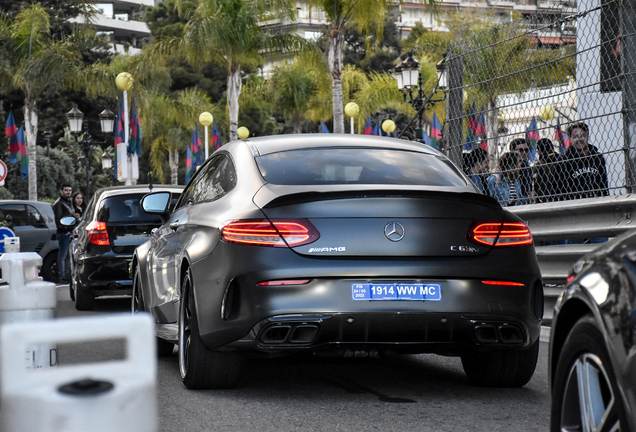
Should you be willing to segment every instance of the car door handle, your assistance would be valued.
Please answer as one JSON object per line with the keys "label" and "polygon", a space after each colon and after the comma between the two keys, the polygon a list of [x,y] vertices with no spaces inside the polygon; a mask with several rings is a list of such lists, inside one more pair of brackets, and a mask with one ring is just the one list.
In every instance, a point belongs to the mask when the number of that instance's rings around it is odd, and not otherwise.
{"label": "car door handle", "polygon": [[171,230],[176,231],[180,225],[178,220],[176,220],[176,221],[170,224],[169,227]]}

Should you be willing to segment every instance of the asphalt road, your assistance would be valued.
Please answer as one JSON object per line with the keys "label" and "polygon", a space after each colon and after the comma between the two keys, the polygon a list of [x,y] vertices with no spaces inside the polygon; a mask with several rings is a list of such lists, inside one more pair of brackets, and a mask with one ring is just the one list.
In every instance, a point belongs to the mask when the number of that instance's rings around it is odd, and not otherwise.
{"label": "asphalt road", "polygon": [[[197,391],[187,390],[180,381],[176,354],[158,361],[158,394],[159,430],[163,432],[210,431],[436,431],[532,432],[549,430],[549,397],[547,381],[547,343],[542,339],[539,362],[534,376],[528,385],[519,389],[490,389],[473,387],[467,381],[459,359],[430,355],[412,355],[381,359],[358,359],[295,357],[268,359],[248,358],[240,386],[231,390]],[[59,364],[120,358],[124,356],[123,345],[115,340],[76,346],[58,346]],[[115,313],[129,310],[130,299],[109,299],[97,302],[97,309],[91,313],[77,312],[68,295],[68,288],[59,286],[57,318],[92,314]]]}

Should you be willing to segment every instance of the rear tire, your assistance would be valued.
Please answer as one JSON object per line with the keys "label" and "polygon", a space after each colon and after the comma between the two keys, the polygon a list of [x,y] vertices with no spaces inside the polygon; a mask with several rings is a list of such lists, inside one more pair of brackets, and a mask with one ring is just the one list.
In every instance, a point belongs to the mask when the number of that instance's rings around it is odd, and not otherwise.
{"label": "rear tire", "polygon": [[505,351],[475,352],[462,355],[461,359],[464,370],[470,382],[474,385],[482,387],[521,387],[527,384],[533,376],[537,363],[539,348],[539,339],[534,344],[527,348]]}
{"label": "rear tire", "polygon": [[41,271],[42,276],[44,280],[52,282],[58,282],[57,262],[57,258],[58,254],[56,250],[48,254],[43,260]]}
{"label": "rear tire", "polygon": [[[145,302],[143,296],[143,292],[141,288],[141,274],[138,266],[136,266],[134,274],[132,288],[132,292],[131,307],[133,315],[137,313],[146,312]],[[175,344],[156,336],[157,352],[158,357],[166,357],[171,355],[174,350]]]}
{"label": "rear tire", "polygon": [[71,280],[68,286],[73,286],[75,294],[75,304],[76,310],[80,311],[84,311],[93,310],[95,307],[95,295],[93,291],[87,290],[83,288],[85,288],[79,281],[79,276],[72,273],[71,276]]}
{"label": "rear tire", "polygon": [[181,299],[179,311],[179,367],[183,383],[188,389],[215,389],[234,388],[238,383],[240,378],[241,360],[240,354],[235,352],[221,352],[209,350],[203,343],[200,337],[193,293],[193,282],[189,268],[182,281]]}
{"label": "rear tire", "polygon": [[566,339],[557,361],[552,388],[551,419],[550,430],[555,432],[575,430],[624,431],[629,427],[624,404],[616,384],[616,379],[604,341],[605,340],[593,317],[589,316],[583,318],[576,323]]}

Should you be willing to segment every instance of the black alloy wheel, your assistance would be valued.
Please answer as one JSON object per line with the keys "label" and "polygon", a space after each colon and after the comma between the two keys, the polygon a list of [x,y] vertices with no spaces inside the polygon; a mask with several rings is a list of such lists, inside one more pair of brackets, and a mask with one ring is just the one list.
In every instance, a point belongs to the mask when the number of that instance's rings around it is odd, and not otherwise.
{"label": "black alloy wheel", "polygon": [[238,383],[240,378],[241,360],[240,354],[236,352],[221,352],[209,350],[202,342],[199,332],[193,292],[194,287],[190,270],[188,268],[182,281],[181,288],[181,297],[179,311],[179,335],[178,348],[179,368],[183,383],[188,389],[213,389],[234,388]]}
{"label": "black alloy wheel", "polygon": [[551,415],[550,430],[554,432],[591,431],[626,432],[628,427],[624,406],[619,392],[617,388],[615,375],[611,368],[611,364],[607,350],[603,342],[604,338],[593,317],[587,316],[577,322],[571,330],[565,342],[557,363],[552,392]]}

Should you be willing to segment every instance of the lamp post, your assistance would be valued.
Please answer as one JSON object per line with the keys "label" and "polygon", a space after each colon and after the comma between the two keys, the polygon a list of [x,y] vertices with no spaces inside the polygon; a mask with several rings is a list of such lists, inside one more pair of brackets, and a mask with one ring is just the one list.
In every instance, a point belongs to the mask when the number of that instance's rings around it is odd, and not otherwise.
{"label": "lamp post", "polygon": [[[92,147],[105,144],[107,141],[94,141],[88,132],[88,125],[84,122],[84,131],[81,142],[79,140],[79,135],[82,130],[83,119],[84,115],[80,110],[74,107],[67,115],[70,132],[74,135],[84,154],[85,175],[86,179],[85,190],[85,199],[88,200],[90,189],[90,185],[89,158]],[[108,134],[113,132],[115,117],[113,113],[109,110],[104,110],[99,116],[102,133]],[[104,168],[106,163],[102,157],[102,167]],[[112,167],[112,158],[109,163]]]}
{"label": "lamp post", "polygon": [[208,146],[209,148],[208,130],[208,126],[212,124],[214,119],[212,114],[206,111],[206,112],[201,113],[199,116],[199,123],[200,123],[204,126],[205,132],[205,159],[207,160],[209,153]]}
{"label": "lamp post", "polygon": [[359,106],[354,102],[350,102],[345,105],[344,110],[345,114],[349,116],[350,117],[351,125],[351,134],[354,134],[354,117],[359,114]]}
{"label": "lamp post", "polygon": [[419,141],[423,139],[423,117],[426,109],[432,107],[435,103],[443,101],[446,97],[446,93],[439,99],[433,99],[433,96],[440,90],[445,90],[447,85],[447,74],[445,62],[445,57],[439,62],[436,65],[438,79],[435,87],[433,91],[429,96],[425,97],[423,89],[423,81],[421,73],[419,71],[420,63],[417,61],[410,55],[396,67],[394,76],[397,82],[398,89],[403,93],[404,100],[412,105],[417,112],[415,117],[411,119],[400,135],[400,137],[416,116],[418,118],[418,128],[416,132],[416,137]]}
{"label": "lamp post", "polygon": [[50,131],[44,131],[43,133],[46,139],[47,145],[47,157],[50,157],[50,140],[52,132]]}

